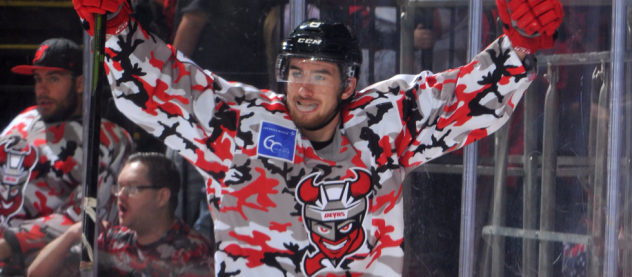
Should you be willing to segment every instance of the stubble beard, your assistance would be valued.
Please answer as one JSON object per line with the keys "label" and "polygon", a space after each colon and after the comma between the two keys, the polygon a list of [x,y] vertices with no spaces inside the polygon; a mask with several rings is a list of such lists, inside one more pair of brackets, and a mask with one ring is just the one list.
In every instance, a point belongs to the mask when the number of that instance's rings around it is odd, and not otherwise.
{"label": "stubble beard", "polygon": [[306,129],[315,128],[319,126],[329,119],[329,116],[331,116],[331,111],[326,115],[319,114],[313,117],[308,118],[291,107],[289,107],[290,116],[295,125],[300,129]]}
{"label": "stubble beard", "polygon": [[57,107],[51,113],[47,114],[43,114],[38,105],[38,108],[41,118],[45,123],[51,123],[65,121],[71,117],[75,111],[77,107],[78,102],[78,98],[77,90],[75,86],[71,86],[68,93],[66,98],[61,101],[56,103]]}

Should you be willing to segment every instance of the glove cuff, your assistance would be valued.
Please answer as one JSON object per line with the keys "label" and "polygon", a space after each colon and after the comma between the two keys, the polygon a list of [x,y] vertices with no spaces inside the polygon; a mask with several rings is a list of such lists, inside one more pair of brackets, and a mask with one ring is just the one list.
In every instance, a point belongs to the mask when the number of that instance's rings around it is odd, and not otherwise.
{"label": "glove cuff", "polygon": [[514,29],[512,27],[509,31],[504,27],[504,32],[509,38],[513,45],[515,50],[523,52],[527,54],[532,54],[541,49],[547,49],[553,47],[555,41],[554,36],[542,35],[535,37],[526,37],[522,35]]}
{"label": "glove cuff", "polygon": [[[126,0],[120,5],[118,10],[115,12],[107,14],[106,30],[106,34],[112,35],[116,35],[120,33],[128,26],[129,20],[131,20],[130,14],[131,10]],[[95,14],[89,11],[89,9],[85,9],[80,6],[75,6],[80,17],[82,21],[82,25],[83,27],[89,35],[94,36],[94,18]]]}

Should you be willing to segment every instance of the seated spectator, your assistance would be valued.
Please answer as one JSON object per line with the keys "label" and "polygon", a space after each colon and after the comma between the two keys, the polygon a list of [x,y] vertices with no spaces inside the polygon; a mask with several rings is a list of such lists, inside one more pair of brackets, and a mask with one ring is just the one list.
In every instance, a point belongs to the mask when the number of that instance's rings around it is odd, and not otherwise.
{"label": "seated spectator", "polygon": [[266,65],[265,48],[263,37],[263,20],[271,8],[282,1],[277,0],[267,1],[233,0],[229,1],[179,0],[176,13],[173,46],[196,63],[202,68],[210,68],[215,73],[230,81],[240,82],[258,87],[268,87],[268,81]]}
{"label": "seated spectator", "polygon": [[[179,174],[173,163],[162,154],[154,153],[139,153],[131,155],[118,178],[118,185],[111,191],[117,198],[118,213],[120,225],[104,231],[98,239],[99,253],[99,276],[212,276],[214,266],[212,258],[213,245],[207,238],[192,230],[181,220],[176,218],[174,212],[178,203],[178,192],[180,188],[180,179]],[[28,276],[78,276],[78,257],[70,258],[76,255],[75,246],[81,239],[81,224],[77,223],[43,249],[28,270]]]}
{"label": "seated spectator", "polygon": [[[13,68],[12,73],[33,76],[35,83],[34,91],[37,105],[22,112],[8,125],[0,135],[0,240],[0,258],[3,276],[21,275],[43,246],[61,234],[74,223],[81,219],[81,207],[83,191],[83,135],[82,116],[83,52],[77,44],[67,39],[55,38],[43,41],[36,53],[32,65],[20,65]],[[115,220],[117,212],[113,204],[115,199],[108,192],[132,147],[131,139],[124,129],[107,120],[101,120],[99,161],[98,174],[99,186],[97,215],[103,219]]]}
{"label": "seated spectator", "polygon": [[135,17],[142,25],[147,27],[149,31],[164,41],[171,42],[173,37],[174,26],[173,25],[174,21],[176,4],[177,0],[136,0],[133,5],[135,13]]}

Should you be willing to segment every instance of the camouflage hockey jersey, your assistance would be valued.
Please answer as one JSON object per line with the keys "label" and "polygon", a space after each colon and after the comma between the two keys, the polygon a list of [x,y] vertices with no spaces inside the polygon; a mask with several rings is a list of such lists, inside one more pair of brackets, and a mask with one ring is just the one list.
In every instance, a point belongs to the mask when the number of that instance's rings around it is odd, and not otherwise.
{"label": "camouflage hockey jersey", "polygon": [[402,183],[407,171],[423,163],[488,135],[504,124],[535,75],[526,71],[507,38],[501,37],[466,66],[434,75],[428,71],[415,75],[399,75],[358,92],[351,104],[342,111],[343,124],[336,132],[333,144],[316,152],[309,140],[303,137],[290,118],[282,95],[238,83],[230,83],[208,71],[203,71],[177,51],[143,30],[134,21],[119,35],[110,37],[106,44],[106,70],[118,108],[131,119],[189,160],[208,178],[206,190],[213,217],[216,248],[215,273],[219,276],[399,276],[403,268],[403,218]]}
{"label": "camouflage hockey jersey", "polygon": [[[11,247],[15,263],[29,263],[38,251],[73,224],[81,219],[83,169],[82,164],[83,151],[82,146],[83,133],[81,117],[60,123],[44,123],[35,107],[31,107],[16,117],[0,135],[0,227],[3,236]],[[110,191],[110,186],[116,181],[117,175],[132,147],[131,139],[126,131],[112,122],[102,119],[100,143],[98,207],[97,215],[104,220],[117,221],[117,214],[115,200]]]}

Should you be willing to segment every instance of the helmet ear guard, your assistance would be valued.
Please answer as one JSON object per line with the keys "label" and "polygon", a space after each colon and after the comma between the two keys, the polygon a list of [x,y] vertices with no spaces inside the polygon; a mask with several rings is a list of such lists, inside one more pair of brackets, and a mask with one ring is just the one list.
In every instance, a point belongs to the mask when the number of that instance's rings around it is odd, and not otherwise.
{"label": "helmet ear guard", "polygon": [[354,65],[349,65],[345,67],[344,72],[346,73],[342,76],[346,77],[344,79],[344,83],[343,87],[346,88],[349,84],[350,83],[352,78],[360,79],[359,78],[360,71],[361,65],[359,64],[352,64]]}

